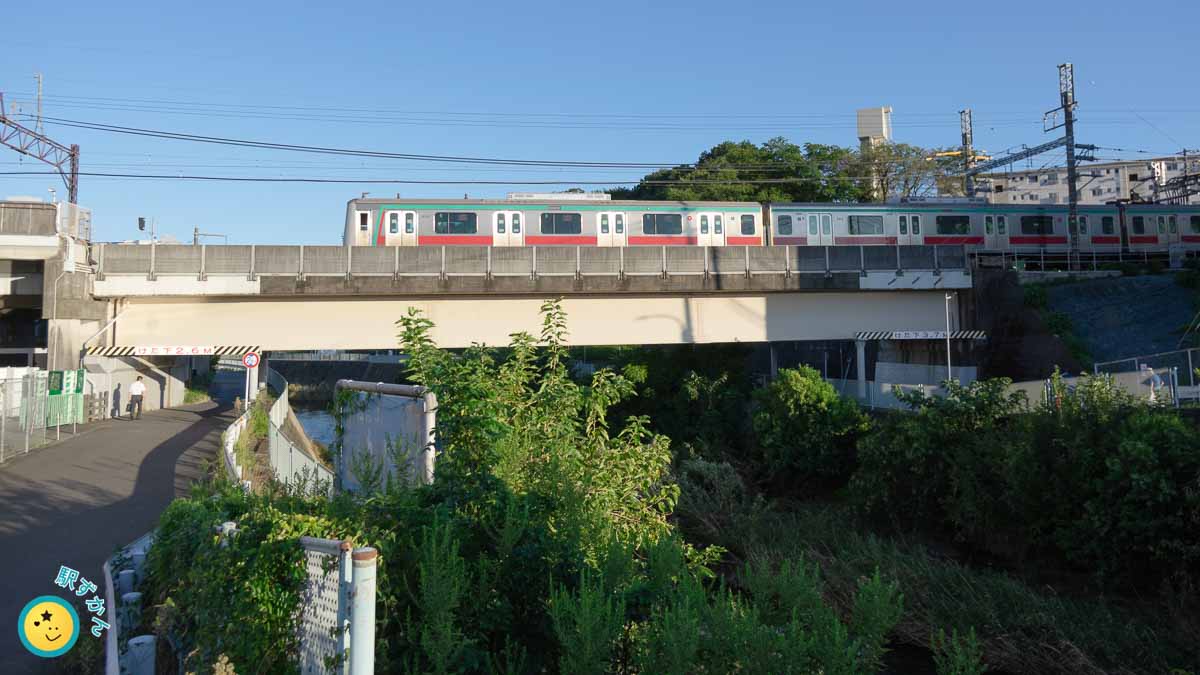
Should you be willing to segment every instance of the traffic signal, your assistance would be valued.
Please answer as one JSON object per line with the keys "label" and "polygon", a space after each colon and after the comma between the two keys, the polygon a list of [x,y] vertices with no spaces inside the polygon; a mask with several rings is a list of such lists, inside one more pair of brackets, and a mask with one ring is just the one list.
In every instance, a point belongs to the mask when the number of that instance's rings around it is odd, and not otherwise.
{"label": "traffic signal", "polygon": [[143,217],[139,217],[138,220],[138,229],[144,231],[145,229],[145,218]]}

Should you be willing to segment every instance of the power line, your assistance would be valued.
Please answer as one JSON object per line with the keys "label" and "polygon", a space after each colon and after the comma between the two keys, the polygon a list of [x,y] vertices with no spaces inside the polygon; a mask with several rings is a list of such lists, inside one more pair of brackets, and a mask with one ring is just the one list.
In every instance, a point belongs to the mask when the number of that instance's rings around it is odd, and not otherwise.
{"label": "power line", "polygon": [[[600,180],[593,178],[578,180],[536,180],[464,179],[444,180],[323,178],[325,177],[264,177],[242,176],[215,176],[172,174],[148,174],[89,172],[79,172],[80,176],[112,178],[242,182],[287,183],[385,184],[474,185],[620,185],[643,184],[651,185],[744,184],[781,184],[801,182],[819,182],[832,179],[825,176],[759,179],[635,180]],[[0,176],[24,176],[57,175],[57,172],[33,171],[15,171],[11,172],[0,172]],[[866,180],[870,178],[865,176],[834,176],[833,180]]]}

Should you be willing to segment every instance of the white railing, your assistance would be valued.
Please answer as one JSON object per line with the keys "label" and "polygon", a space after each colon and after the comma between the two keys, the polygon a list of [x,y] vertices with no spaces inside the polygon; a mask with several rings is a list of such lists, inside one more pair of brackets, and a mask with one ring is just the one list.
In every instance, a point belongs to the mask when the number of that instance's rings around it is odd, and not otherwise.
{"label": "white railing", "polygon": [[269,459],[276,479],[286,484],[292,484],[318,482],[328,491],[333,487],[333,472],[316,458],[294,444],[281,430],[286,425],[290,411],[287,380],[271,368],[266,368],[266,379],[268,386],[275,390],[278,395],[269,412],[268,439]]}

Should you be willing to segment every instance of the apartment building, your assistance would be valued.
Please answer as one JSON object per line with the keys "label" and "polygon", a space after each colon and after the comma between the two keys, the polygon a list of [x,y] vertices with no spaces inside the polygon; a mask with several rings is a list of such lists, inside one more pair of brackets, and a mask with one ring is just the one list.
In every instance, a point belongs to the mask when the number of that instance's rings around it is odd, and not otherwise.
{"label": "apartment building", "polygon": [[[1174,156],[1142,160],[1088,163],[1078,165],[1078,204],[1102,204],[1118,200],[1138,199],[1151,200],[1155,199],[1155,189],[1170,179],[1187,173],[1200,175],[1200,157],[1188,157],[1186,167],[1183,157]],[[977,182],[978,194],[997,204],[1068,204],[1067,171],[1065,167],[1050,167],[1037,170],[1015,171],[983,175]],[[1200,204],[1200,195],[1191,195],[1188,203]]]}

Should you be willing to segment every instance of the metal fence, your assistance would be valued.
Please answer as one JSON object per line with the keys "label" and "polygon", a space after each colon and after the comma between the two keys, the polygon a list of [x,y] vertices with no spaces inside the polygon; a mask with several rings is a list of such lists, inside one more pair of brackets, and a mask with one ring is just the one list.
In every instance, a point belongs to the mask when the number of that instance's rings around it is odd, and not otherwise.
{"label": "metal fence", "polygon": [[1138,356],[1125,359],[1095,363],[1094,373],[1110,373],[1139,372],[1145,367],[1160,371],[1177,369],[1180,386],[1195,387],[1200,385],[1200,376],[1195,372],[1200,366],[1200,347]]}
{"label": "metal fence", "polygon": [[276,479],[286,484],[311,486],[316,489],[328,492],[333,488],[333,472],[316,458],[294,444],[281,430],[286,424],[290,409],[287,380],[274,370],[266,368],[266,383],[279,394],[269,411],[268,442],[270,464]]}
{"label": "metal fence", "polygon": [[500,247],[477,246],[399,247],[169,245],[99,244],[96,248],[98,278],[108,275],[171,276],[193,276],[201,280],[215,275],[255,277],[264,276],[365,276],[412,277],[479,276],[497,277],[582,276],[820,274],[839,272],[966,270],[968,262],[964,246],[854,246],[820,247],[775,246],[677,247],[668,246],[604,247],[562,246]]}
{"label": "metal fence", "polygon": [[80,392],[55,392],[51,387],[51,373],[33,368],[10,368],[0,369],[0,464],[43,446],[70,437],[79,431],[78,425],[86,421],[90,397]]}
{"label": "metal fence", "polygon": [[[1185,385],[1179,370],[1175,368],[1165,367],[1153,373],[1145,370],[1107,373],[1117,387],[1146,402],[1178,407],[1181,401],[1197,397],[1194,385]],[[858,380],[829,378],[829,382],[841,396],[854,399],[867,408],[908,410],[907,405],[898,398],[897,393],[918,391],[928,396],[946,396],[946,389],[938,385],[891,383],[866,381],[864,389],[860,390]],[[1013,382],[1008,389],[1009,393],[1019,391],[1025,393],[1029,405],[1033,406],[1048,402],[1052,394],[1051,379],[1041,379],[1031,381]],[[1070,390],[1079,383],[1080,377],[1064,377],[1061,382]]]}
{"label": "metal fence", "polygon": [[323,673],[345,673],[351,675],[369,675],[374,672],[376,579],[377,550],[371,548],[354,548],[350,542],[301,536],[299,541],[304,550],[307,577],[301,596],[297,626],[300,672],[304,675]]}

